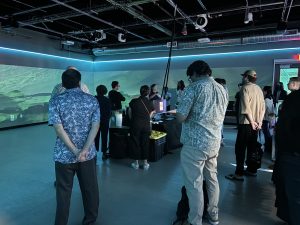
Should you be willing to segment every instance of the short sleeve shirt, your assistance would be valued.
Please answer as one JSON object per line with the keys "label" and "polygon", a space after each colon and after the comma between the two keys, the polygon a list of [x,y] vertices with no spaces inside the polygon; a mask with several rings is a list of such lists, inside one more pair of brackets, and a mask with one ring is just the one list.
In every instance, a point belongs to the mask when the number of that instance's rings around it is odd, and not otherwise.
{"label": "short sleeve shirt", "polygon": [[[50,100],[49,105],[49,125],[61,124],[71,140],[78,149],[82,149],[86,141],[91,128],[93,123],[100,123],[100,111],[97,99],[93,96],[89,94],[84,93],[80,88],[66,89],[62,94],[56,96]],[[54,149],[54,161],[60,162],[65,164],[70,163],[74,163],[78,162],[75,155],[71,152],[61,139],[57,137],[56,142]],[[96,153],[95,145],[94,144],[90,146],[87,161],[95,157]]]}
{"label": "short sleeve shirt", "polygon": [[213,152],[218,152],[220,145],[222,124],[224,120],[226,110],[228,103],[228,95],[224,87],[216,82],[212,77],[201,77],[198,81],[191,83],[184,91],[180,102],[177,109],[177,112],[187,117],[183,124],[181,138],[181,142],[185,145],[194,147],[210,155]]}

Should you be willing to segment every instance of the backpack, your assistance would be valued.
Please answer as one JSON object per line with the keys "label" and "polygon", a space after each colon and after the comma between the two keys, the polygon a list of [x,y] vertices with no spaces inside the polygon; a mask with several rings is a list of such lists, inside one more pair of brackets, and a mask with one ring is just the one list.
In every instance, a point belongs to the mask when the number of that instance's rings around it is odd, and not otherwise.
{"label": "backpack", "polygon": [[[173,223],[172,225],[183,225],[184,223],[188,218],[188,214],[190,209],[189,206],[189,200],[187,195],[185,186],[182,186],[181,191],[181,198],[179,202],[178,203],[176,213],[177,218]],[[205,215],[207,211],[208,197],[207,192],[205,179],[203,182],[203,186],[204,204],[204,210],[203,215]]]}
{"label": "backpack", "polygon": [[181,198],[179,202],[178,202],[176,214],[177,218],[173,223],[173,225],[181,225],[187,220],[189,211],[189,202],[188,197],[187,195],[185,186],[182,186],[181,191]]}

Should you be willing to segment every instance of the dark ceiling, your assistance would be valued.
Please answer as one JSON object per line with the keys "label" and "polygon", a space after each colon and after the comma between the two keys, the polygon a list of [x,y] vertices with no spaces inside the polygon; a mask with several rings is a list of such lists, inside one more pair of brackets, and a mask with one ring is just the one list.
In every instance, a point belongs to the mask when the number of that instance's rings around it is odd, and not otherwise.
{"label": "dark ceiling", "polygon": [[[284,0],[280,1],[264,0],[146,0],[67,0],[63,1],[53,0],[0,0],[0,18],[2,30],[16,30],[20,27],[45,33],[50,37],[63,40],[68,40],[80,43],[82,48],[106,47],[113,48],[139,46],[144,44],[163,43],[170,41],[174,30],[174,40],[181,41],[195,41],[200,38],[208,37],[212,39],[219,39],[231,37],[242,37],[256,35],[275,34],[278,30],[291,29],[300,29],[300,0]],[[245,18],[252,15],[254,19],[245,25]],[[126,42],[119,42],[118,37],[121,32],[121,40],[126,38]],[[106,39],[100,40],[104,37],[100,30],[106,34]],[[195,29],[195,25],[202,27],[201,29]],[[182,29],[186,26],[186,32]],[[205,23],[207,18],[207,26]]]}

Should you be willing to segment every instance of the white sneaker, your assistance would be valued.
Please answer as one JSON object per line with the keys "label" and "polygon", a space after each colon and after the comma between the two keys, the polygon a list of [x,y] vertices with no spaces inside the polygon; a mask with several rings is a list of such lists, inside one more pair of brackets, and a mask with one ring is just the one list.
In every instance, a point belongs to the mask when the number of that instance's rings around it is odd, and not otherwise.
{"label": "white sneaker", "polygon": [[139,164],[138,164],[134,162],[132,164],[131,162],[131,167],[137,170],[138,168],[139,170]]}
{"label": "white sneaker", "polygon": [[150,164],[149,163],[145,163],[143,166],[144,171],[145,170],[148,170],[150,166]]}
{"label": "white sneaker", "polygon": [[208,213],[207,215],[208,221],[211,225],[218,225],[219,224],[218,213],[210,213],[212,214]]}

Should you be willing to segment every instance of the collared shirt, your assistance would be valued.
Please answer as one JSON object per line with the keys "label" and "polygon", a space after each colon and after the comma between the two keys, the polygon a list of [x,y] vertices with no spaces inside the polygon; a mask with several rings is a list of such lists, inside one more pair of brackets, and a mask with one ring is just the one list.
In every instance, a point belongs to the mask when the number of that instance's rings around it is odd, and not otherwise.
{"label": "collared shirt", "polygon": [[253,121],[258,123],[262,123],[265,112],[265,103],[263,93],[260,87],[254,83],[248,82],[242,86],[240,93],[240,101],[239,124],[250,124],[250,120],[249,122],[246,116],[246,114],[247,114],[252,117]]}
{"label": "collared shirt", "polygon": [[185,145],[195,147],[201,151],[208,155],[217,154],[220,146],[222,125],[224,120],[226,110],[228,103],[228,95],[224,87],[216,82],[212,77],[202,77],[197,81],[192,83],[184,89],[183,95],[177,109],[177,113],[181,113],[182,115],[187,116],[186,120],[183,123],[181,138],[181,142]]}
{"label": "collared shirt", "polygon": [[[62,94],[56,96],[50,100],[49,107],[49,125],[61,124],[71,140],[78,149],[82,149],[85,143],[93,123],[100,121],[100,111],[97,99],[93,96],[89,94],[84,93],[80,88],[66,89]],[[71,152],[61,139],[57,137],[56,142],[54,149],[54,161],[56,161],[67,164],[68,163],[74,163],[78,162],[75,155]],[[95,157],[96,153],[95,145],[94,144],[90,147],[88,155],[87,160],[89,160]]]}

